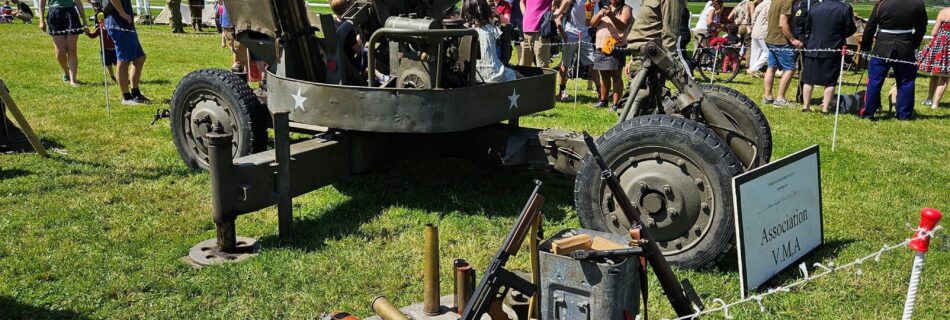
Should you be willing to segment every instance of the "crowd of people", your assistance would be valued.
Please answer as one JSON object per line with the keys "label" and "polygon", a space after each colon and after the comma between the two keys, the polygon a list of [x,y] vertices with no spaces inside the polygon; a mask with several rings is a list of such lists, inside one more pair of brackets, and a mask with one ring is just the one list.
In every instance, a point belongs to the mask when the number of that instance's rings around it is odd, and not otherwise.
{"label": "crowd of people", "polygon": [[[645,41],[662,39],[663,45],[679,51],[685,57],[688,43],[693,40],[697,48],[712,45],[723,36],[730,36],[747,49],[748,75],[763,78],[762,104],[783,107],[792,105],[787,95],[793,78],[800,72],[802,111],[809,112],[815,87],[822,87],[821,112],[829,112],[844,57],[838,51],[857,30],[852,6],[838,0],[742,0],[728,12],[721,0],[709,0],[690,29],[690,11],[674,0],[465,0],[459,13],[469,26],[478,31],[482,53],[477,65],[478,78],[486,82],[509,81],[521,76],[508,66],[515,54],[519,66],[551,67],[552,55],[560,54],[558,99],[565,101],[572,99],[566,88],[567,79],[585,74],[596,84],[597,107],[617,108],[624,91],[623,76],[628,65],[626,57]],[[866,101],[860,116],[872,119],[880,104],[880,96],[885,77],[892,71],[896,79],[897,119],[913,119],[913,93],[918,70],[931,76],[925,106],[937,108],[950,79],[950,9],[942,10],[930,34],[934,40],[919,51],[928,22],[922,0],[904,1],[878,1],[868,18],[860,47],[862,51],[870,53]],[[121,89],[123,104],[142,104],[151,101],[140,92],[139,83],[146,56],[136,33],[130,0],[108,0],[103,7],[97,0],[88,0],[100,15],[95,26],[88,27],[81,0],[39,0],[39,28],[52,37],[56,59],[62,69],[64,82],[77,87],[77,41],[82,34],[102,40],[101,60]],[[246,71],[248,58],[246,52],[234,38],[233,28],[223,7],[219,5],[217,15],[223,28],[222,45],[234,52],[233,71]],[[3,9],[3,19],[14,18],[30,24],[35,14],[24,1],[14,1],[16,10],[7,2]],[[200,31],[203,2],[189,0],[194,30]],[[180,12],[172,11],[171,25],[174,33],[182,32]],[[348,2],[337,0],[330,3],[336,12]],[[170,0],[169,8],[177,7],[181,0]]]}
{"label": "crowd of people", "polygon": [[[841,71],[842,59],[841,49],[857,31],[853,9],[849,4],[838,0],[742,0],[727,13],[721,0],[709,0],[690,31],[686,22],[691,20],[689,11],[682,7],[681,29],[677,47],[683,55],[691,38],[697,46],[705,47],[728,37],[737,38],[744,48],[748,48],[746,73],[763,80],[762,104],[783,108],[793,104],[788,97],[793,79],[798,75],[801,85],[802,112],[812,111],[812,97],[816,87],[821,87],[821,112],[829,112]],[[497,37],[505,42],[497,44],[505,52],[508,41],[515,41],[519,65],[549,67],[554,44],[560,44],[561,58],[558,98],[563,101],[571,99],[566,90],[567,78],[588,71],[597,86],[598,100],[594,106],[615,108],[624,88],[620,79],[629,43],[640,35],[631,29],[641,8],[657,8],[673,1],[645,0],[637,9],[620,0],[496,0],[492,2],[497,11],[496,24],[507,27],[502,29],[516,34]],[[927,47],[919,49],[928,23],[923,1],[909,1],[878,1],[868,18],[858,50],[869,54],[866,104],[860,116],[871,119],[880,107],[881,87],[889,71],[893,70],[897,84],[897,119],[904,120],[913,119],[913,89],[918,70],[930,75],[930,84],[924,105],[936,109],[950,79],[950,21],[950,13],[941,13],[931,33],[933,39]],[[644,17],[661,26],[670,22],[671,13]]]}

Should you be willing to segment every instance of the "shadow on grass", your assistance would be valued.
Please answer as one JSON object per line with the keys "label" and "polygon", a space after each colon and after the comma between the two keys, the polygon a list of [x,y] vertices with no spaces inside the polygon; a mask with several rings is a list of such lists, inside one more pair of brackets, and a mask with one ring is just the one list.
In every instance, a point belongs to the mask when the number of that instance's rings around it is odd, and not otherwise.
{"label": "shadow on grass", "polygon": [[[310,251],[323,249],[326,239],[342,237],[360,232],[360,227],[374,219],[388,208],[401,208],[436,213],[441,216],[450,213],[457,213],[490,217],[514,217],[520,213],[534,185],[532,181],[538,179],[544,182],[540,193],[546,198],[542,210],[548,220],[559,221],[565,218],[567,209],[573,207],[573,179],[556,173],[548,174],[538,170],[530,170],[522,166],[506,167],[458,159],[437,160],[413,162],[402,161],[333,186],[351,199],[315,217],[299,219],[304,214],[297,209],[292,247]],[[260,239],[265,247],[280,246],[278,235],[274,234]]]}
{"label": "shadow on grass", "polygon": [[4,169],[0,168],[0,181],[7,179],[10,179],[19,177],[29,175],[33,173],[32,171],[23,170],[19,169]]}
{"label": "shadow on grass", "polygon": [[28,305],[23,304],[10,297],[0,296],[0,317],[7,319],[91,319],[76,312],[68,310],[50,310],[46,308]]}
{"label": "shadow on grass", "polygon": [[147,80],[140,80],[141,84],[160,85],[166,85],[171,83],[171,81],[167,79],[151,79]]}

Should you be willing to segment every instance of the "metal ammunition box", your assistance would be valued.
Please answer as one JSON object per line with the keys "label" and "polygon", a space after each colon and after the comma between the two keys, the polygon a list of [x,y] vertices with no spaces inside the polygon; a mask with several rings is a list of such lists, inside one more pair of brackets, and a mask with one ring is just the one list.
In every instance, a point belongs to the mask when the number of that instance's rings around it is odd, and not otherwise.
{"label": "metal ammunition box", "polygon": [[625,244],[631,239],[627,236],[606,233],[583,229],[566,229],[558,232],[540,245],[541,305],[541,319],[585,320],[590,319],[624,319],[624,312],[629,311],[630,316],[634,317],[638,314],[639,302],[639,259],[635,256],[623,260],[601,263],[573,259],[567,256],[556,255],[550,252],[552,241],[566,237],[583,234],[605,238],[612,241]]}

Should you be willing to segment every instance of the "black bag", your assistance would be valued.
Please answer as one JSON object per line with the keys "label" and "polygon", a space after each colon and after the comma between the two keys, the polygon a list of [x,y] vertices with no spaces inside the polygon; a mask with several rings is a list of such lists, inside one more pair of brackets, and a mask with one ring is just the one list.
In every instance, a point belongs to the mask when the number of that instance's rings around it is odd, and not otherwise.
{"label": "black bag", "polygon": [[559,35],[554,15],[552,11],[546,11],[542,17],[541,24],[539,29],[541,37],[549,39],[558,39]]}

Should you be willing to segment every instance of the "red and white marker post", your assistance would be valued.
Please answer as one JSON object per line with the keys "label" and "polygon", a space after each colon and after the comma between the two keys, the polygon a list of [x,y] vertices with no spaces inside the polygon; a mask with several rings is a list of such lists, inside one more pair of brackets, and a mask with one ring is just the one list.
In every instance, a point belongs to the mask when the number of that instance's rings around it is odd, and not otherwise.
{"label": "red and white marker post", "polygon": [[942,217],[941,212],[935,209],[929,208],[925,208],[921,210],[921,221],[918,229],[913,238],[908,245],[912,250],[916,251],[913,262],[911,276],[902,316],[903,320],[911,320],[920,281],[924,260],[924,256],[928,249],[930,241],[930,234],[934,229],[937,223]]}

